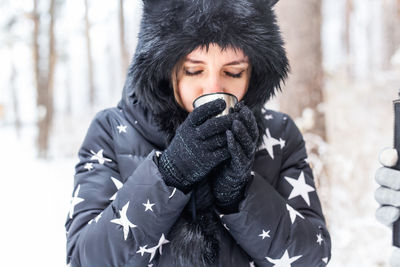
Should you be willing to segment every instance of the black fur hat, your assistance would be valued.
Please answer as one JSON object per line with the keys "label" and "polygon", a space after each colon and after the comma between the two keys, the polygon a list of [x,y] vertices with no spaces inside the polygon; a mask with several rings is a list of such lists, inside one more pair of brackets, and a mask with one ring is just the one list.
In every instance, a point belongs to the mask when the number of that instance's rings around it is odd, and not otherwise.
{"label": "black fur hat", "polygon": [[[259,123],[261,119],[261,109],[267,100],[279,90],[281,82],[286,78],[288,70],[288,62],[279,29],[276,23],[276,17],[271,7],[279,0],[143,0],[143,12],[136,52],[129,69],[125,88],[126,98],[134,93],[141,105],[151,110],[162,129],[173,134],[177,127],[185,117],[185,112],[175,101],[171,80],[172,70],[176,63],[199,46],[207,46],[213,42],[223,48],[228,47],[240,48],[248,57],[252,67],[252,71],[248,90],[243,100],[254,112]],[[171,114],[174,114],[177,120],[171,121]],[[260,131],[266,130],[260,125]]]}

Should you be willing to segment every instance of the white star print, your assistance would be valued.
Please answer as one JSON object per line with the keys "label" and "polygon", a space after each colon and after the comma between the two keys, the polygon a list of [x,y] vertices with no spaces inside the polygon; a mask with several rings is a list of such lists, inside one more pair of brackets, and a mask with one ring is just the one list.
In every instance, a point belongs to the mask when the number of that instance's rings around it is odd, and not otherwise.
{"label": "white star print", "polygon": [[170,200],[174,195],[176,192],[176,188],[174,188],[172,193],[169,197]]}
{"label": "white star print", "polygon": [[80,188],[80,185],[79,184],[71,200],[69,215],[69,218],[72,219],[74,211],[75,206],[85,200],[85,199],[78,197],[79,192]]}
{"label": "white star print", "polygon": [[149,253],[150,254],[150,258],[149,262],[151,262],[155,255],[157,248],[157,246],[151,248],[147,249],[146,248],[146,253]]}
{"label": "white star print", "polygon": [[282,139],[281,138],[278,140],[272,137],[271,136],[269,129],[267,127],[266,133],[263,137],[263,143],[261,147],[261,149],[265,148],[272,159],[274,159],[273,146],[278,145],[280,145],[281,149],[285,146],[285,141]]}
{"label": "white star print", "polygon": [[120,214],[120,218],[111,220],[112,223],[118,224],[122,226],[123,228],[124,236],[124,240],[126,240],[129,232],[129,227],[133,228],[137,227],[136,225],[129,221],[126,214],[129,206],[129,200],[125,205],[119,212]]}
{"label": "white star print", "polygon": [[88,170],[89,171],[93,169],[93,163],[86,163],[84,166],[84,168]]}
{"label": "white star print", "polygon": [[100,150],[96,153],[95,152],[91,150],[91,152],[93,155],[91,159],[92,160],[98,160],[99,164],[103,164],[102,165],[106,162],[104,161],[111,162],[112,162],[112,160],[107,158],[103,157],[103,152],[104,150],[102,149]]}
{"label": "white star print", "polygon": [[284,148],[285,146],[286,141],[280,138],[279,141],[279,143],[282,150],[283,146]]}
{"label": "white star print", "polygon": [[265,117],[266,120],[270,120],[273,119],[273,115],[269,114],[268,113]]}
{"label": "white star print", "polygon": [[263,241],[265,237],[270,237],[269,232],[270,234],[270,230],[269,229],[266,233],[264,229],[263,229],[261,234],[258,236],[262,237],[262,239]]}
{"label": "white star print", "polygon": [[280,259],[272,259],[268,257],[265,258],[269,261],[269,262],[274,264],[274,267],[291,267],[291,263],[295,262],[297,260],[302,257],[302,255],[291,257],[293,258],[289,258],[289,255],[287,249]]}
{"label": "white star print", "polygon": [[312,186],[308,185],[305,181],[304,173],[303,170],[300,174],[299,178],[297,180],[289,177],[285,177],[285,178],[293,187],[293,188],[288,199],[291,199],[297,196],[301,196],[304,199],[308,206],[310,206],[310,202],[308,193],[311,192],[315,191],[315,190]]}
{"label": "white star print", "polygon": [[143,246],[140,246],[139,250],[135,253],[140,253],[142,257],[146,251],[146,249],[147,245]]}
{"label": "white star print", "polygon": [[97,223],[101,217],[102,215],[102,213],[101,212],[98,216],[97,215],[95,219],[96,223]]}
{"label": "white star print", "polygon": [[117,194],[119,189],[123,186],[123,183],[117,179],[113,177],[110,177],[117,189],[117,191],[112,197],[111,196],[109,200],[115,200]]}
{"label": "white star print", "polygon": [[162,152],[158,151],[155,152],[157,158],[161,156],[159,155],[162,155]]}
{"label": "white star print", "polygon": [[328,258],[326,257],[321,259],[323,260],[322,261],[326,264],[328,263]]}
{"label": "white star print", "polygon": [[290,206],[291,205],[286,204],[287,208],[287,209],[289,212],[290,217],[292,224],[293,224],[296,218],[296,216],[298,216],[304,219],[304,217],[297,211]]}
{"label": "white star print", "polygon": [[250,262],[249,263],[250,267],[255,267],[254,261]]}
{"label": "white star print", "polygon": [[97,223],[100,218],[101,218],[102,214],[102,213],[99,214],[94,218],[87,223],[90,224],[94,221]]}
{"label": "white star print", "polygon": [[165,239],[165,238],[164,234],[162,234],[159,241],[157,245],[151,248],[145,250],[146,253],[150,253],[150,258],[149,262],[151,262],[154,257],[157,250],[158,248],[161,256],[162,254],[162,245],[165,244],[169,243],[169,240]]}
{"label": "white star print", "polygon": [[154,203],[151,204],[149,201],[149,200],[148,198],[147,203],[142,203],[145,207],[145,211],[150,210],[153,212],[152,207],[153,206],[156,204]]}
{"label": "white star print", "polygon": [[123,133],[121,132],[127,133],[126,130],[127,126],[123,125],[118,125],[120,126],[117,126],[119,133]]}
{"label": "white star print", "polygon": [[321,233],[316,235],[317,239],[316,243],[317,242],[320,246],[321,245],[323,241]]}
{"label": "white star print", "polygon": [[159,247],[159,251],[161,255],[162,253],[162,245],[165,244],[169,243],[169,240],[166,239],[163,233],[162,235],[157,246]]}

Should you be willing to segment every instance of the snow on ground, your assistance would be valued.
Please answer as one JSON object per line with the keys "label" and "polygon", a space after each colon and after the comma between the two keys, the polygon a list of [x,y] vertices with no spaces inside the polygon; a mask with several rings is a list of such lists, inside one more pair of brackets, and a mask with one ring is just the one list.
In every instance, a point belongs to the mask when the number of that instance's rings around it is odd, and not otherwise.
{"label": "snow on ground", "polygon": [[2,217],[0,231],[2,250],[0,261],[0,265],[9,267],[18,266],[65,266],[65,235],[64,224],[68,211],[73,179],[73,174],[75,159],[61,159],[46,161],[36,159],[33,147],[34,133],[28,129],[24,132],[19,141],[13,129],[0,127],[0,160],[2,168],[2,183],[0,187],[0,193],[2,200]]}
{"label": "snow on ground", "polygon": [[329,138],[331,171],[329,199],[323,199],[323,202],[328,203],[326,213],[332,238],[333,249],[330,266],[340,267],[345,266],[387,266],[391,251],[391,229],[379,224],[374,217],[375,210],[378,206],[374,199],[374,192],[377,187],[374,177],[375,170],[380,167],[377,159],[380,150],[393,144],[393,113],[392,101],[396,98],[399,81],[397,75],[397,81],[388,78],[375,82],[371,79],[355,84],[350,83],[343,79],[332,80],[327,83],[326,93],[327,105],[327,117]]}

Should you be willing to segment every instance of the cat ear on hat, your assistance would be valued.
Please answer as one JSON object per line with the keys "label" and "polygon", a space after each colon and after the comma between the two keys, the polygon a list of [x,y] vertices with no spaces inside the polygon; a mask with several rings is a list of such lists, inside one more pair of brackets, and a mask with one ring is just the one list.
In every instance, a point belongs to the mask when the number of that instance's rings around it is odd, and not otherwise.
{"label": "cat ear on hat", "polygon": [[144,6],[153,6],[155,4],[162,2],[162,0],[161,1],[159,0],[142,0]]}
{"label": "cat ear on hat", "polygon": [[279,0],[269,0],[267,1],[270,7],[274,6]]}
{"label": "cat ear on hat", "polygon": [[263,7],[273,8],[272,7],[280,0],[254,0],[254,2],[262,6]]}

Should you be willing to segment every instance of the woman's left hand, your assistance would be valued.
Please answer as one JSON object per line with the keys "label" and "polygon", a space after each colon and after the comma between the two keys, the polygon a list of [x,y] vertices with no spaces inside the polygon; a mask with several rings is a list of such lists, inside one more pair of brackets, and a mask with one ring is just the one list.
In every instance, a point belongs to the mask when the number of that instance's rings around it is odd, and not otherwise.
{"label": "woman's left hand", "polygon": [[237,117],[232,124],[232,129],[226,132],[228,147],[231,157],[231,159],[224,165],[222,170],[218,173],[213,183],[213,192],[216,199],[216,203],[221,212],[230,213],[237,211],[239,202],[243,197],[245,187],[250,177],[259,134],[256,120],[251,110],[242,103],[238,103],[234,108],[234,112],[237,112]]}

